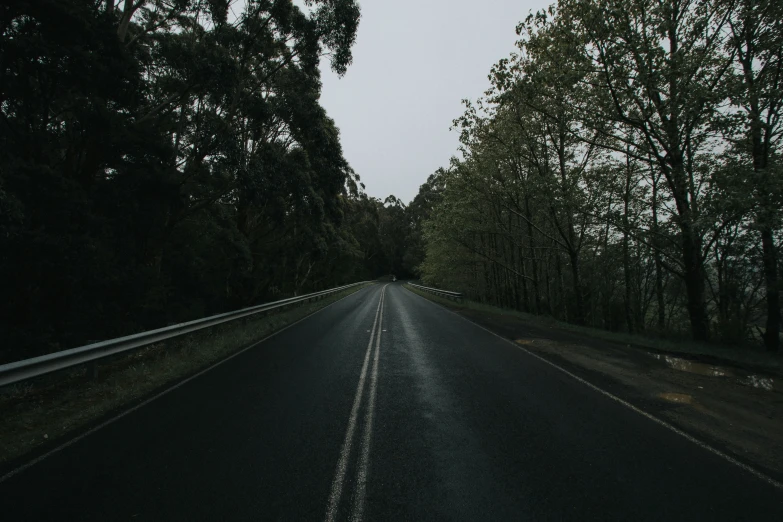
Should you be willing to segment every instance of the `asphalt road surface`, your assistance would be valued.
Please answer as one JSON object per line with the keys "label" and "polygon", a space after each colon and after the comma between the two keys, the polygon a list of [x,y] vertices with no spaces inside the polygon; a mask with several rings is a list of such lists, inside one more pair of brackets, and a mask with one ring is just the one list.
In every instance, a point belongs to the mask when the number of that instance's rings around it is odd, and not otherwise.
{"label": "asphalt road surface", "polygon": [[38,520],[67,521],[374,520],[783,520],[783,491],[473,324],[394,283],[361,290],[0,483],[0,518],[5,521]]}

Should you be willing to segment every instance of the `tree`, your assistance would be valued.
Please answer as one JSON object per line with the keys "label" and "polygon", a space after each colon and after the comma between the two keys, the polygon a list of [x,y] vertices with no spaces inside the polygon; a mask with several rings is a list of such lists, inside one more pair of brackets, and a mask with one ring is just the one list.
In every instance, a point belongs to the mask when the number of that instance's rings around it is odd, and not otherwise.
{"label": "tree", "polygon": [[337,128],[320,105],[320,57],[330,55],[332,68],[341,75],[348,67],[359,17],[358,4],[352,0],[312,0],[302,10],[292,2],[276,0],[224,1],[154,0],[90,2],[82,0],[24,2],[13,0],[0,7],[2,97],[0,135],[0,284],[11,298],[0,304],[4,359],[26,356],[240,307],[281,294],[291,294],[345,280],[355,265],[338,272],[331,265],[333,258],[351,259],[352,240],[343,223],[352,171],[342,155]]}
{"label": "tree", "polygon": [[[636,0],[629,2],[568,0],[561,3],[559,23],[561,36],[572,41],[575,35],[584,40],[584,55],[591,63],[597,92],[588,106],[581,107],[586,119],[598,120],[595,128],[604,130],[612,140],[626,143],[641,159],[650,154],[661,172],[676,206],[676,222],[679,228],[682,271],[688,295],[688,310],[694,340],[706,340],[709,336],[709,322],[705,297],[704,230],[701,224],[701,187],[706,181],[698,169],[699,153],[711,145],[709,127],[716,107],[725,95],[722,91],[731,57],[722,52],[729,15],[721,0],[662,1]],[[644,141],[638,143],[629,136],[628,128],[640,134]]]}
{"label": "tree", "polygon": [[766,325],[764,339],[767,350],[778,351],[780,344],[780,320],[781,314],[780,295],[781,285],[778,274],[779,252],[775,237],[781,226],[779,211],[783,204],[783,182],[778,149],[783,129],[781,110],[783,103],[783,9],[780,2],[764,0],[742,0],[728,15],[729,36],[726,40],[726,53],[735,59],[728,72],[729,97],[732,105],[740,110],[726,113],[722,128],[737,152],[752,169],[747,169],[747,183],[742,190],[752,187],[751,198],[744,198],[751,206],[762,243],[762,255],[766,294]]}

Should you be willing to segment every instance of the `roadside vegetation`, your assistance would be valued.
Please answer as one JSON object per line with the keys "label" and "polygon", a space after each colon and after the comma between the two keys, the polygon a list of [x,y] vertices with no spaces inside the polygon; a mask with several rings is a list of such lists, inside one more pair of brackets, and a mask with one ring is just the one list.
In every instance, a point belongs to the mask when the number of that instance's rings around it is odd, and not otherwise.
{"label": "roadside vegetation", "polygon": [[54,443],[65,436],[87,428],[98,420],[144,399],[165,388],[218,362],[293,323],[365,287],[357,286],[317,301],[294,306],[282,311],[235,321],[101,362],[95,378],[86,377],[84,368],[45,377],[35,382],[28,381],[4,388],[0,394],[0,416],[4,420],[0,427],[0,464],[22,456],[40,446]]}
{"label": "roadside vegetation", "polygon": [[752,371],[765,372],[783,376],[783,359],[776,354],[770,353],[759,346],[739,350],[735,348],[709,343],[698,343],[693,341],[651,337],[640,334],[631,334],[627,332],[615,332],[568,323],[551,317],[537,315],[465,299],[458,301],[443,298],[425,291],[406,285],[406,289],[455,311],[467,311],[466,317],[481,316],[500,316],[514,319],[520,326],[531,325],[539,329],[570,333],[576,337],[584,337],[611,342],[614,347],[628,350],[676,355],[696,360],[704,360],[711,363],[722,363],[739,367]]}
{"label": "roadside vegetation", "polygon": [[423,283],[465,293],[473,300],[581,326],[661,338],[685,339],[745,350],[760,346],[777,353],[780,345],[781,246],[783,242],[783,167],[779,148],[783,132],[783,4],[774,0],[629,0],[563,0],[545,11],[532,14],[517,26],[517,50],[493,66],[486,97],[466,104],[465,114],[453,123],[461,137],[461,157],[431,176],[419,194],[430,202],[422,220],[410,219],[424,257],[417,270]]}

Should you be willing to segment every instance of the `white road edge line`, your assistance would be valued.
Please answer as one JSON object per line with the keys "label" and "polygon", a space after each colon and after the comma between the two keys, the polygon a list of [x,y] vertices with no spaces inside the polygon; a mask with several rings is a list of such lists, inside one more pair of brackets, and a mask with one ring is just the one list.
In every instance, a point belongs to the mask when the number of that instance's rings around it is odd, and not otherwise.
{"label": "white road edge line", "polygon": [[28,462],[12,470],[0,477],[0,483],[29,468],[109,425],[193,380],[202,375],[249,350],[318,313],[357,293],[367,287],[363,287],[358,290],[337,300],[274,332],[260,340],[255,342],[235,353],[228,356],[187,378],[180,381],[129,409],[125,410],[79,435],[66,441],[60,445]]}
{"label": "white road edge line", "polygon": [[351,452],[358,414],[361,404],[366,376],[374,338],[380,315],[386,287],[385,285],[382,289],[373,325],[353,403],[343,443],[331,487],[325,518],[326,522],[333,522],[336,517],[342,493],[348,462]]}
{"label": "white road edge line", "polygon": [[383,315],[385,307],[385,287],[383,288],[384,297],[380,312],[380,318],[378,326],[378,331],[369,386],[369,395],[365,419],[365,424],[361,444],[361,451],[356,472],[356,488],[352,513],[350,519],[355,522],[361,521],[363,517],[366,495],[366,486],[368,481],[369,467],[369,458],[373,424],[374,412],[379,366],[379,353],[382,333]]}
{"label": "white road edge line", "polygon": [[518,344],[451,310],[414,292],[410,292],[416,295],[477,327],[510,344],[516,348],[567,375],[597,392],[637,413],[679,435],[700,447],[751,474],[776,488],[783,490],[783,484],[773,478],[702,441],[669,423],[645,411],[576,375],[568,370],[550,361],[545,358],[526,349]]}

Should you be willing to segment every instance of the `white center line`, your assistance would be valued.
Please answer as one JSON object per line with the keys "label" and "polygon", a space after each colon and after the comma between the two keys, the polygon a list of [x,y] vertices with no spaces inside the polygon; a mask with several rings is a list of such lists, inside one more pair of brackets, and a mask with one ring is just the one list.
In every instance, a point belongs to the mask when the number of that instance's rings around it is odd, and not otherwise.
{"label": "white center line", "polygon": [[345,435],[331,488],[325,519],[328,522],[333,522],[336,516],[342,492],[348,462],[351,452],[358,414],[361,404],[368,366],[374,337],[379,320],[386,287],[382,289],[377,309],[359,380]]}
{"label": "white center line", "polygon": [[366,486],[368,481],[369,465],[369,457],[373,423],[375,401],[378,376],[379,358],[379,354],[381,339],[381,333],[386,330],[382,330],[383,317],[383,313],[385,306],[385,298],[381,307],[381,311],[377,337],[369,386],[369,395],[367,409],[365,416],[365,424],[361,444],[361,451],[357,467],[356,476],[356,489],[353,508],[350,520],[356,522],[361,521],[363,516],[366,494]]}

